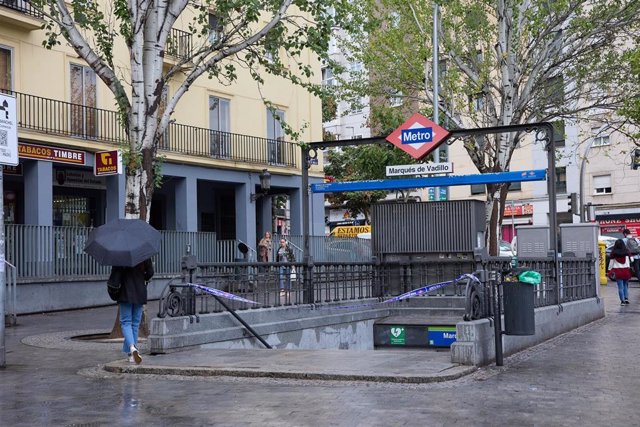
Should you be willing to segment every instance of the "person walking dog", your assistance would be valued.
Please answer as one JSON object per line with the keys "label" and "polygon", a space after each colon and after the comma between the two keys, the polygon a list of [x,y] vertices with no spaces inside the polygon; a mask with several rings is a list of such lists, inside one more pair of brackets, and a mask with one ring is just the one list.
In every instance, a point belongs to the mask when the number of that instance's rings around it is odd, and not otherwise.
{"label": "person walking dog", "polygon": [[143,311],[143,307],[147,302],[147,287],[146,282],[152,278],[154,274],[153,264],[150,258],[133,267],[120,267],[116,266],[112,267],[111,273],[108,282],[114,284],[120,284],[120,290],[118,298],[120,317],[120,325],[124,340],[122,351],[127,354],[129,363],[141,364],[142,360],[138,347],[138,333],[141,321]]}

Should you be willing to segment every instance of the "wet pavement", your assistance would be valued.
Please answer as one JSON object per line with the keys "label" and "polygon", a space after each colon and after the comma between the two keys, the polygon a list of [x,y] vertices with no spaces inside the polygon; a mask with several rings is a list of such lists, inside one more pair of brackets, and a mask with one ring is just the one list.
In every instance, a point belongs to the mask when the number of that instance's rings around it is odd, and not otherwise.
{"label": "wet pavement", "polygon": [[[416,383],[389,382],[383,378],[430,378],[462,367],[450,363],[446,353],[401,350],[366,352],[329,350],[315,353],[299,350],[219,350],[197,349],[156,356],[145,355],[143,365],[150,373],[108,373],[103,366],[123,367],[120,344],[73,341],[68,337],[107,331],[112,326],[116,311],[114,307],[18,317],[18,326],[6,329],[7,367],[0,371],[0,426],[67,425],[275,426],[504,425],[589,425],[625,426],[638,424],[640,371],[634,367],[640,355],[640,289],[632,281],[630,306],[619,306],[614,284],[602,288],[608,314],[605,318],[505,359],[505,367],[488,366],[442,382]],[[203,369],[214,370],[210,376],[201,376]]]}

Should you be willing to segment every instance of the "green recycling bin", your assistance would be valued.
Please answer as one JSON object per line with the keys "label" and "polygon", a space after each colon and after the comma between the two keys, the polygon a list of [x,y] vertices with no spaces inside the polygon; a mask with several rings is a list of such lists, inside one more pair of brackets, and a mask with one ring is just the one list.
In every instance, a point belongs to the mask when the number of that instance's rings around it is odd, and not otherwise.
{"label": "green recycling bin", "polygon": [[535,335],[535,329],[534,296],[535,274],[533,281],[530,274],[524,273],[536,273],[539,280],[539,274],[531,271],[519,272],[514,269],[508,273],[503,275],[503,295],[505,335]]}

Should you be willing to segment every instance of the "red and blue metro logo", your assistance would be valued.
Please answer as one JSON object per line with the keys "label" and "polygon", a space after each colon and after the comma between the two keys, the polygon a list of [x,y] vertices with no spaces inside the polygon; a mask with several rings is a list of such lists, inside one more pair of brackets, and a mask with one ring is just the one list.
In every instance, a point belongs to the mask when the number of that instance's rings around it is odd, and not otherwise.
{"label": "red and blue metro logo", "polygon": [[449,132],[427,118],[417,113],[412,116],[385,139],[404,151],[415,159],[420,159],[424,157],[439,146],[446,138],[449,134]]}

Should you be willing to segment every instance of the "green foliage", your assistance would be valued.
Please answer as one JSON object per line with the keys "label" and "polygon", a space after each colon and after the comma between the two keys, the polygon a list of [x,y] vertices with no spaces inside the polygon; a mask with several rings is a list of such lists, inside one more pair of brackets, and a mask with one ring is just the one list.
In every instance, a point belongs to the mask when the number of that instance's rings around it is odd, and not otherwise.
{"label": "green foliage", "polygon": [[337,105],[336,98],[331,95],[327,95],[322,98],[322,121],[327,122],[332,120],[336,118],[337,112]]}
{"label": "green foliage", "polygon": [[[335,149],[329,151],[325,160],[324,174],[338,181],[352,181],[386,179],[386,165],[410,164],[414,161],[404,152],[390,145],[364,145],[362,146],[351,146],[343,147],[339,150]],[[354,218],[361,213],[368,221],[371,204],[386,198],[387,191],[362,191],[357,192],[336,193],[329,195],[329,202],[335,205],[344,206]]]}

